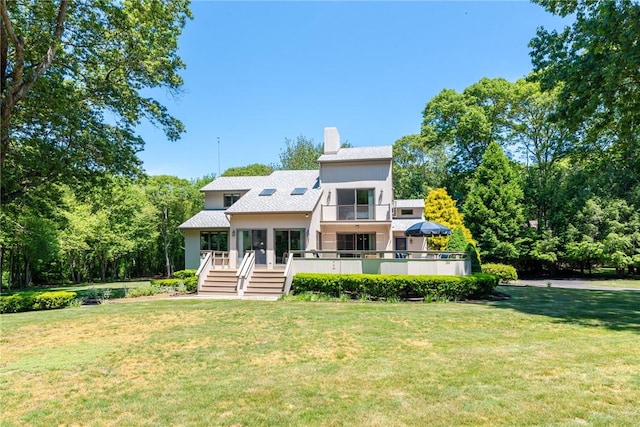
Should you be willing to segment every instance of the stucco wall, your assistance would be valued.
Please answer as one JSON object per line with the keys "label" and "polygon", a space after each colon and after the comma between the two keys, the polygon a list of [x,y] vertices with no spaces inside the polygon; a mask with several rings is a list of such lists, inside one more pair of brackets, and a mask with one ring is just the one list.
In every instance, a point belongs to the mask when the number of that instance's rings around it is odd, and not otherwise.
{"label": "stucco wall", "polygon": [[200,230],[188,229],[183,231],[184,236],[185,240],[185,269],[198,269],[200,262]]}

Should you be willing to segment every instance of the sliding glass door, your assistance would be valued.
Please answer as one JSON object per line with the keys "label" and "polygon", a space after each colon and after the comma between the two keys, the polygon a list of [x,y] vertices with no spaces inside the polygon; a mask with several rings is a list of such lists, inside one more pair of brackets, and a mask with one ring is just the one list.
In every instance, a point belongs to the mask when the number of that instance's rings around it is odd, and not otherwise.
{"label": "sliding glass door", "polygon": [[282,264],[286,263],[289,252],[296,250],[304,250],[304,229],[294,229],[292,230],[275,230],[275,248],[276,264]]}

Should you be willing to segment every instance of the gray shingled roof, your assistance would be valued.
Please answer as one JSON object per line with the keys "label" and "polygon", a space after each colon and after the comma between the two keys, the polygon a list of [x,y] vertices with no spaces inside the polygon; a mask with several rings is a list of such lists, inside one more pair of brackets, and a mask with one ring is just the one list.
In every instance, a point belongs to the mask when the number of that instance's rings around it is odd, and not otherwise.
{"label": "gray shingled roof", "polygon": [[383,160],[392,159],[392,146],[376,146],[372,147],[363,147],[341,148],[334,154],[322,154],[318,160],[320,162],[331,162],[352,161]]}
{"label": "gray shingled roof", "polygon": [[395,202],[395,207],[398,208],[424,208],[424,199],[396,199]]}
{"label": "gray shingled roof", "polygon": [[410,227],[412,225],[422,221],[422,219],[393,219],[392,222],[392,228],[391,226],[392,231],[404,231]]}
{"label": "gray shingled roof", "polygon": [[[322,192],[319,186],[319,170],[303,170],[301,171],[275,171],[254,184],[250,190],[225,211],[229,214],[258,213],[297,212],[311,212],[317,204]],[[303,195],[290,195],[293,190],[302,186],[308,189]],[[261,191],[268,188],[277,189],[271,196],[260,196]]]}
{"label": "gray shingled roof", "polygon": [[230,225],[226,216],[224,210],[203,210],[198,213],[182,224],[177,228],[182,229],[187,229],[194,228],[198,229],[205,228],[229,228]]}

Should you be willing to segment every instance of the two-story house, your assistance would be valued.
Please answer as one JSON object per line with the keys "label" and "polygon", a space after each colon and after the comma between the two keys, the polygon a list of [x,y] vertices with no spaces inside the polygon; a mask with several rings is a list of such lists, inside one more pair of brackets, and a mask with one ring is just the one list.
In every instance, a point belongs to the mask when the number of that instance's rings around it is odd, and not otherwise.
{"label": "two-story house", "polygon": [[196,269],[200,266],[203,254],[213,254],[212,266],[219,263],[232,272],[237,272],[250,253],[252,268],[260,270],[283,270],[292,251],[337,251],[342,251],[340,257],[349,256],[349,252],[387,251],[386,257],[393,257],[393,251],[423,250],[424,238],[406,238],[403,233],[409,226],[421,220],[424,207],[423,200],[394,200],[392,180],[392,146],[340,148],[340,137],[337,128],[324,128],[324,153],[318,160],[319,170],[275,171],[269,176],[233,177],[219,177],[202,189],[205,195],[205,209],[180,226],[185,236],[186,268]]}

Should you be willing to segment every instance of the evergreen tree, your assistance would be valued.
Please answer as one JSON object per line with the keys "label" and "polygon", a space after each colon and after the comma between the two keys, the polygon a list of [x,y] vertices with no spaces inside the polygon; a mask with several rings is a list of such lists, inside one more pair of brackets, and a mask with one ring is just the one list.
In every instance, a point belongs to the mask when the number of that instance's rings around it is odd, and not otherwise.
{"label": "evergreen tree", "polygon": [[453,232],[448,241],[445,248],[446,251],[461,252],[465,251],[468,243],[465,237],[464,233],[461,228],[455,228]]}
{"label": "evergreen tree", "polygon": [[470,184],[470,190],[463,209],[472,233],[478,238],[478,243],[482,256],[492,260],[500,261],[513,259],[519,256],[516,244],[524,219],[522,204],[523,193],[516,174],[507,158],[498,144],[494,142],[488,146],[481,163],[477,169]]}

